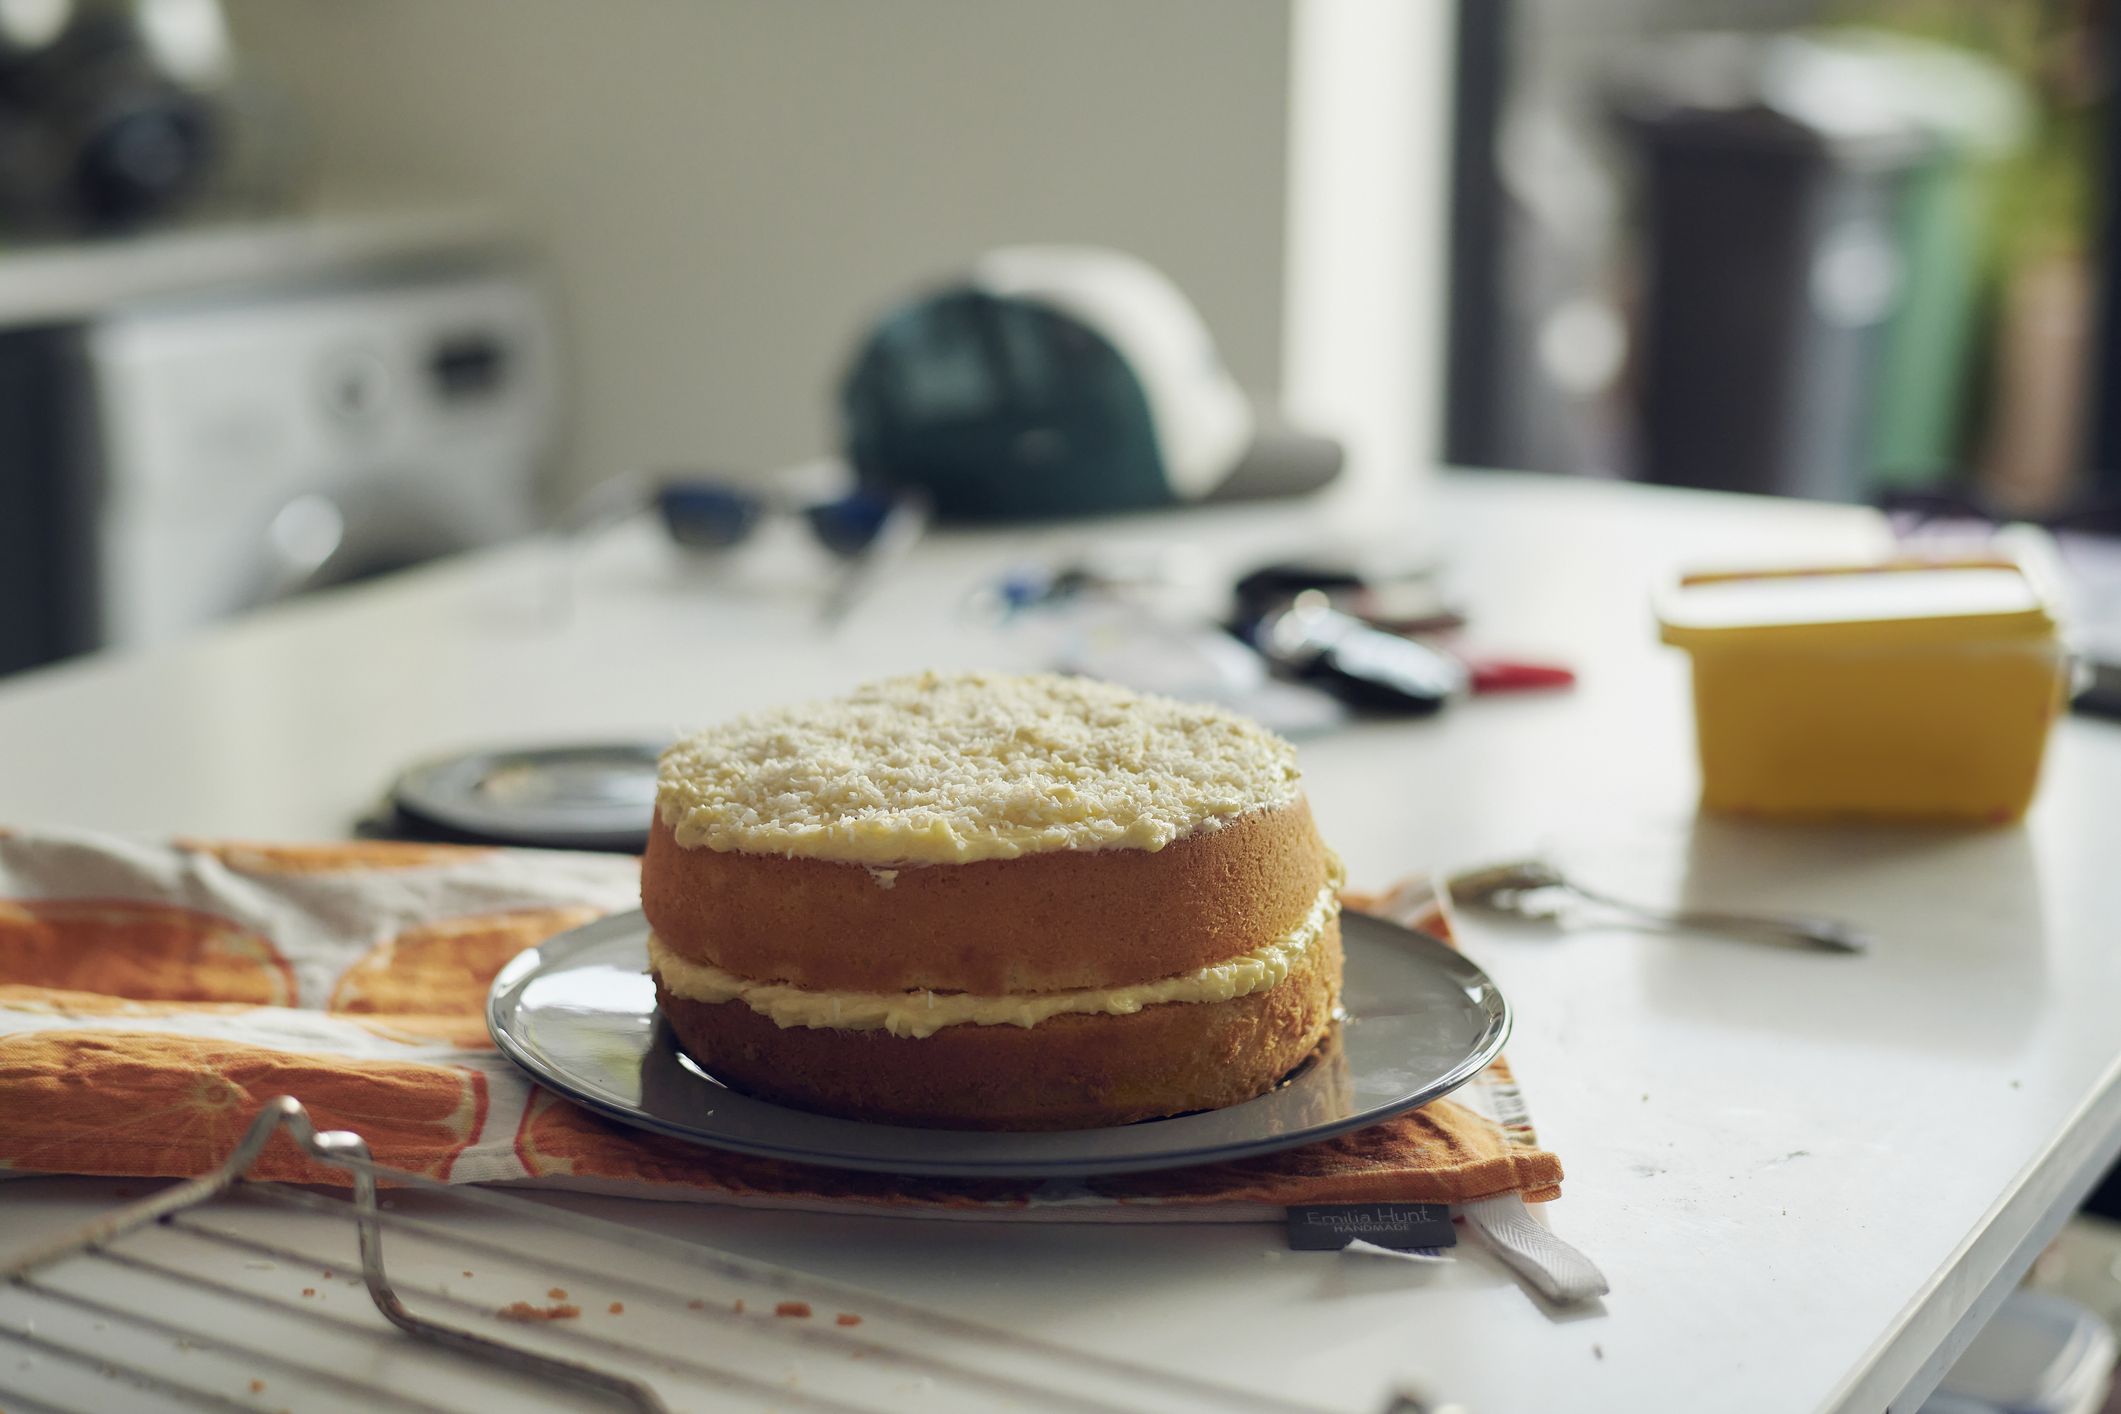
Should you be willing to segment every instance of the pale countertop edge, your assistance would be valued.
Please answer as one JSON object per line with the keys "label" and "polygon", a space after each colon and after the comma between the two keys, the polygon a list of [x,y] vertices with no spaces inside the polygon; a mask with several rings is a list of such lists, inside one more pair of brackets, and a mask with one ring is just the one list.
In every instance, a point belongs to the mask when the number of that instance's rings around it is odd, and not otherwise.
{"label": "pale countertop edge", "polygon": [[1823,1408],[1835,1414],[1913,1414],[2038,1257],[2121,1154],[2121,1059],[2115,1060],[2071,1116],[2060,1136],[2020,1170],[2013,1182],[1833,1393]]}

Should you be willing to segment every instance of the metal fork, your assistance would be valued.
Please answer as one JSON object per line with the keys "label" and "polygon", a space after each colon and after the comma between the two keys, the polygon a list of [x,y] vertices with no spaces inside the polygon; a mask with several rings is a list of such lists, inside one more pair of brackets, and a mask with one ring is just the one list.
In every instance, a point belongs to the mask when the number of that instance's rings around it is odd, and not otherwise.
{"label": "metal fork", "polygon": [[1564,891],[1595,905],[1663,927],[1691,929],[1723,935],[1784,941],[1832,952],[1860,955],[1873,945],[1870,935],[1847,922],[1819,916],[1792,914],[1761,914],[1695,909],[1661,909],[1619,899],[1575,882],[1546,860],[1527,860],[1462,872],[1446,881],[1452,898],[1459,903],[1528,918],[1553,917],[1552,908],[1544,908],[1531,896],[1546,891]]}

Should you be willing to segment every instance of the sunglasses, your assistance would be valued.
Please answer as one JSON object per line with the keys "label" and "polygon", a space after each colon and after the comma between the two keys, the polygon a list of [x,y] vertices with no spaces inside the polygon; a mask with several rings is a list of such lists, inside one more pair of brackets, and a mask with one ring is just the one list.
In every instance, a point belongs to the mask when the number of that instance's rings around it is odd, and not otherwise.
{"label": "sunglasses", "polygon": [[827,629],[837,625],[883,573],[918,541],[930,519],[926,501],[916,493],[889,494],[862,488],[825,500],[778,497],[735,481],[703,475],[671,474],[614,478],[593,489],[560,518],[554,528],[561,542],[579,545],[643,510],[652,513],[672,542],[687,550],[723,552],[744,544],[770,519],[796,516],[824,548],[843,562],[844,568],[827,584],[820,620]]}
{"label": "sunglasses", "polygon": [[797,515],[824,549],[845,559],[869,552],[897,523],[919,513],[913,498],[860,489],[834,499],[793,504],[767,496],[751,488],[716,480],[672,476],[655,485],[652,505],[671,541],[688,549],[727,550],[746,542],[766,520],[777,515]]}

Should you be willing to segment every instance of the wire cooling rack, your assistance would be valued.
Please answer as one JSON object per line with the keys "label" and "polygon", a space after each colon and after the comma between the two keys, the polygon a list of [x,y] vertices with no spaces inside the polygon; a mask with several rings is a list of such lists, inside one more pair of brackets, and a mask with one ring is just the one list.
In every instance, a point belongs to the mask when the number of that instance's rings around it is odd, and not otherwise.
{"label": "wire cooling rack", "polygon": [[[932,1311],[882,1294],[484,1190],[447,1185],[375,1164],[358,1134],[316,1130],[296,1099],[270,1101],[220,1169],[114,1211],[61,1239],[0,1262],[0,1409],[16,1414],[62,1411],[247,1411],[725,1410],[1235,1410],[1282,1414],[1307,1407]],[[271,1138],[283,1130],[307,1154],[350,1175],[350,1188],[329,1191],[250,1181],[243,1176]]]}

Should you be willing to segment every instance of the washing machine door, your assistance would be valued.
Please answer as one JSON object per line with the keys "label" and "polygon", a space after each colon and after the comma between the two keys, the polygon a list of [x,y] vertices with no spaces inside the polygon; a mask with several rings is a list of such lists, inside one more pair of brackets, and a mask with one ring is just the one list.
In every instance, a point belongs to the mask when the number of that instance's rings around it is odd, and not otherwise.
{"label": "washing machine door", "polygon": [[477,547],[493,538],[488,516],[469,517],[447,500],[401,480],[385,479],[296,494],[273,510],[264,527],[254,586],[242,608],[253,609],[308,592],[364,580]]}
{"label": "washing machine door", "polygon": [[498,267],[446,275],[401,273],[363,283],[230,293],[130,306],[92,326],[86,342],[98,416],[100,498],[95,534],[100,643],[111,646],[165,642],[296,592],[373,575],[524,533],[534,525],[533,481],[548,449],[555,406],[555,357],[543,300],[527,278]]}

